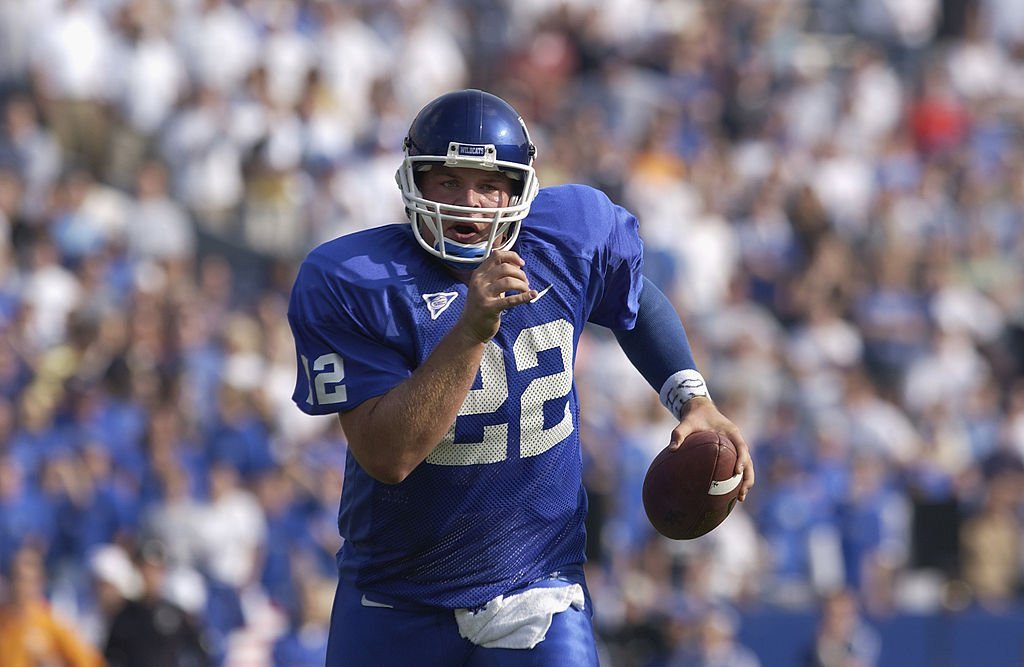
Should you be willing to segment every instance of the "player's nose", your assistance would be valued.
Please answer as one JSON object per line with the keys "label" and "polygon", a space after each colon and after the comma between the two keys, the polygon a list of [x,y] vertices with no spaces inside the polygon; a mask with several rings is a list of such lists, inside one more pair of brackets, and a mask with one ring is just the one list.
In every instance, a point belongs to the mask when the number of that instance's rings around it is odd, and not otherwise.
{"label": "player's nose", "polygon": [[489,206],[486,195],[480,191],[472,187],[467,187],[462,191],[461,196],[462,201],[461,205],[473,208],[479,208]]}

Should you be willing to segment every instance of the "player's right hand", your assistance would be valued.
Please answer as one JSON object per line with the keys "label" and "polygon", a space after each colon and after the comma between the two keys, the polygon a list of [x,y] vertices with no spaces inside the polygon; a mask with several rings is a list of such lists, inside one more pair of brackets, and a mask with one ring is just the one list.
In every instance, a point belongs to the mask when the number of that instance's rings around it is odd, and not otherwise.
{"label": "player's right hand", "polygon": [[459,324],[474,341],[486,342],[495,336],[500,326],[501,313],[513,307],[528,302],[537,296],[537,292],[530,289],[528,279],[523,269],[525,263],[517,253],[507,250],[499,250],[491,253],[470,275],[468,280],[467,299]]}

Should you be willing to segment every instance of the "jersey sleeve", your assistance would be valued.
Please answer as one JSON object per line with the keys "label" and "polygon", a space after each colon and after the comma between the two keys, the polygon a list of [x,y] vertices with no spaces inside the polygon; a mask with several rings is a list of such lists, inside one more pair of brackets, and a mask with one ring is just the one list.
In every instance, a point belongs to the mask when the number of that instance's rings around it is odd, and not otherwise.
{"label": "jersey sleeve", "polygon": [[307,259],[302,266],[294,284],[289,304],[288,317],[296,348],[297,372],[293,400],[300,409],[308,414],[318,415],[349,411],[369,398],[385,393],[410,375],[412,367],[404,352],[392,343],[394,336],[388,334],[389,323],[386,301],[380,290],[369,290],[342,279],[325,267],[323,263]]}
{"label": "jersey sleeve", "polygon": [[605,233],[599,241],[592,266],[593,301],[588,321],[613,329],[631,329],[635,325],[642,282],[643,244],[639,234],[639,225],[636,217],[624,208],[613,203],[602,194],[597,193],[592,220],[597,219],[603,220],[605,224],[598,226]]}

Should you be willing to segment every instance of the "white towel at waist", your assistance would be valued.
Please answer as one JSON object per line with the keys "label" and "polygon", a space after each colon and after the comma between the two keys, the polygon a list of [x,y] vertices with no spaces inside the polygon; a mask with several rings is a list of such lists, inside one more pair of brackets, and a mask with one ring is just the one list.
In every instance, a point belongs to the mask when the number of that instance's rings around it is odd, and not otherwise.
{"label": "white towel at waist", "polygon": [[576,583],[564,586],[531,588],[507,597],[499,596],[490,601],[481,610],[456,609],[455,616],[461,636],[477,645],[490,648],[531,649],[544,639],[552,621],[554,614],[564,612],[571,606],[583,610],[585,602],[583,588]]}

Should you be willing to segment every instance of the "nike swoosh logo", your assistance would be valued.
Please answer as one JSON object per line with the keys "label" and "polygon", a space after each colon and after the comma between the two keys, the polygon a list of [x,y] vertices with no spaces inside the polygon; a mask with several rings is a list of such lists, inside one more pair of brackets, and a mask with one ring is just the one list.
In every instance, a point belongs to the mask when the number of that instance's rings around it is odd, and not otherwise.
{"label": "nike swoosh logo", "polygon": [[380,608],[385,608],[392,609],[395,607],[389,604],[378,602],[370,599],[364,594],[361,599],[361,605],[365,607]]}
{"label": "nike swoosh logo", "polygon": [[528,302],[531,303],[538,301],[542,297],[551,289],[552,285],[549,285],[539,292],[534,298]]}
{"label": "nike swoosh logo", "polygon": [[708,493],[708,495],[716,496],[721,495],[725,495],[733,491],[740,483],[742,479],[742,473],[739,473],[726,480],[718,481],[712,480]]}

